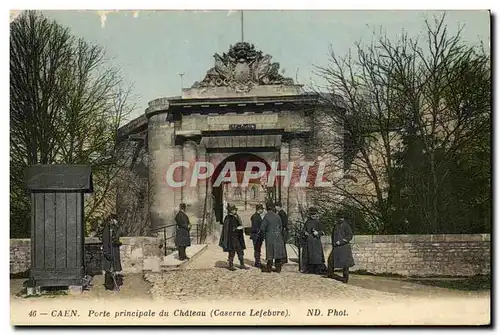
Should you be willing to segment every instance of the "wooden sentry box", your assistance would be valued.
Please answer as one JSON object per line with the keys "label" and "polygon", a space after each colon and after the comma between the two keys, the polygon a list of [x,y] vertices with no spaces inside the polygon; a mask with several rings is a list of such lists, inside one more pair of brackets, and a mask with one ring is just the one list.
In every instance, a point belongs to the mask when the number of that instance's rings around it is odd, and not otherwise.
{"label": "wooden sentry box", "polygon": [[26,172],[26,187],[31,193],[31,262],[30,279],[25,286],[32,287],[81,286],[85,271],[84,216],[84,193],[91,193],[93,189],[91,167],[86,165],[36,165],[28,168]]}

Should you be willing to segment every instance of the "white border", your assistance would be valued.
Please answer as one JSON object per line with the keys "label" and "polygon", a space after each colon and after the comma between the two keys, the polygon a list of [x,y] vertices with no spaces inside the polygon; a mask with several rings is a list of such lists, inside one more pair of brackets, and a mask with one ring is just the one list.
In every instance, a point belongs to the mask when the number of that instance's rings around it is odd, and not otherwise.
{"label": "white border", "polygon": [[[101,9],[106,8],[135,10],[139,9],[194,9],[201,10],[234,9],[338,9],[410,9],[422,10],[437,9],[493,9],[494,14],[498,2],[479,0],[472,1],[468,0],[443,1],[433,0],[422,0],[417,2],[393,1],[364,1],[354,0],[344,1],[310,0],[302,2],[289,0],[272,1],[266,0],[255,0],[243,2],[229,1],[184,0],[176,2],[154,1],[144,0],[139,2],[127,0],[115,1],[90,0],[84,1],[47,1],[41,2],[32,0],[2,1],[2,7],[6,7],[4,12],[5,18],[9,17],[8,9]],[[8,65],[9,51],[9,35],[8,28],[1,31],[2,45],[1,54],[2,60],[0,64],[5,68],[2,72],[6,78],[2,83],[1,98],[3,109],[2,116],[5,120],[0,123],[2,134],[1,156],[4,160],[4,164],[0,165],[2,172],[2,187],[3,191],[1,204],[2,208],[1,212],[5,218],[3,226],[4,232],[5,251],[2,258],[4,270],[7,266],[9,253],[7,252],[9,231],[9,181],[8,177],[9,173],[8,165],[9,149],[8,139],[9,129],[8,113],[9,109]],[[2,325],[8,326],[11,332],[15,331],[10,326],[10,318],[9,293],[6,289],[9,285],[6,274],[0,278],[3,282],[1,293],[5,307],[1,316]],[[155,329],[160,332],[177,333],[181,330],[165,329]],[[96,330],[100,333],[121,332],[123,329],[110,330]],[[342,333],[346,331],[338,329],[322,330],[318,331]],[[239,333],[254,333],[255,330],[243,330],[235,330]],[[500,117],[496,116],[494,123],[500,130],[499,121]],[[455,333],[453,329],[439,331],[446,333]],[[279,330],[288,333],[293,329]],[[43,330],[43,332],[50,333],[51,329]],[[432,332],[435,330],[431,329],[421,331]],[[83,333],[87,331],[83,329],[77,331]],[[496,252],[493,258],[498,259]],[[496,65],[495,75],[498,70]],[[387,329],[379,329],[385,332]],[[478,330],[470,330],[471,333]],[[301,329],[307,331],[311,329]],[[196,330],[186,330],[190,332]]]}
{"label": "white border", "polygon": [[10,8],[15,9],[80,9],[127,9],[132,10],[143,9],[194,9],[199,10],[236,9],[293,9],[297,10],[302,9],[360,9],[364,10],[373,9],[408,9],[423,10],[436,9],[440,10],[445,9],[489,9],[493,7],[494,1],[481,0],[477,1],[460,0],[452,1],[440,1],[424,0],[416,2],[397,1],[365,1],[361,0],[341,1],[315,0],[302,1],[278,0],[271,1],[267,0],[237,1],[226,1],[214,0],[209,2],[201,0],[185,0],[181,2],[177,2],[153,1],[147,0],[139,2],[129,0],[117,1],[104,1],[92,0],[79,2],[45,1],[43,4],[32,0],[19,0]]}

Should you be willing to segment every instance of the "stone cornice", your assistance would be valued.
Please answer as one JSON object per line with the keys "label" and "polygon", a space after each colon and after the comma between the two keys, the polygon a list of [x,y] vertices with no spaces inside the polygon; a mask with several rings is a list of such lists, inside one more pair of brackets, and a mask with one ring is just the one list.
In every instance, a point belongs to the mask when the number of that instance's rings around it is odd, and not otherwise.
{"label": "stone cornice", "polygon": [[142,116],[137,117],[118,129],[118,135],[117,133],[118,141],[118,142],[122,142],[122,141],[127,139],[131,135],[139,134],[144,132],[147,131],[148,125],[148,120],[145,115],[140,115]]}
{"label": "stone cornice", "polygon": [[169,100],[170,110],[177,107],[188,108],[191,106],[203,107],[204,106],[211,106],[215,107],[220,106],[224,107],[228,105],[236,106],[250,104],[256,105],[265,104],[286,104],[284,103],[306,104],[317,103],[318,99],[316,95],[308,94],[303,94],[299,95],[279,96],[271,96],[259,97],[251,96],[216,98],[183,99]]}
{"label": "stone cornice", "polygon": [[188,113],[190,109],[196,109],[198,113],[202,110],[207,109],[222,109],[230,107],[233,109],[242,109],[246,107],[266,106],[284,108],[302,107],[308,105],[314,105],[318,103],[318,96],[315,94],[301,94],[299,95],[277,96],[262,96],[258,97],[254,96],[231,97],[217,98],[199,98],[193,99],[171,98],[164,98],[156,99],[150,102],[148,107],[145,112],[146,117],[149,118],[154,115],[168,112],[173,114]]}
{"label": "stone cornice", "polygon": [[257,112],[270,111],[277,112],[281,110],[305,109],[303,108],[311,109],[319,105],[321,100],[319,95],[315,93],[304,93],[297,95],[254,96],[184,99],[180,97],[160,98],[152,100],[149,105],[144,114],[129,122],[118,130],[119,141],[127,140],[129,135],[140,133],[148,129],[148,119],[154,115],[165,113],[165,117],[169,117],[172,121],[179,118],[183,114],[198,113],[202,114],[217,113],[223,114],[232,112],[241,113],[254,110]]}

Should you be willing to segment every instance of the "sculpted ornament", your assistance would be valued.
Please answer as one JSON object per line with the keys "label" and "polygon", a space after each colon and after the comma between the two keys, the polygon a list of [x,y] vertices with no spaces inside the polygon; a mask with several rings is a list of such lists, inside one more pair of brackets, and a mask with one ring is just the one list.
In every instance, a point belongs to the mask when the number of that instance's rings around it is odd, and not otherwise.
{"label": "sculpted ornament", "polygon": [[204,79],[200,82],[195,82],[192,87],[194,88],[209,87],[230,87],[239,92],[245,93],[249,91],[256,85],[293,85],[293,79],[284,77],[279,72],[279,63],[272,63],[270,55],[263,55],[261,51],[257,51],[253,45],[246,42],[238,42],[234,46],[230,46],[228,53],[218,54],[214,54],[215,62],[215,66],[208,71]]}

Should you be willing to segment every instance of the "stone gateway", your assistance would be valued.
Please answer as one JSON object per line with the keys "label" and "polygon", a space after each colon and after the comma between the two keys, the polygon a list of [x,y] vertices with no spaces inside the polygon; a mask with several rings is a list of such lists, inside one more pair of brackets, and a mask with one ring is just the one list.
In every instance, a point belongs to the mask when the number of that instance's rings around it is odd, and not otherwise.
{"label": "stone gateway", "polygon": [[[263,53],[249,43],[239,42],[229,48],[228,53],[214,54],[215,66],[209,70],[202,81],[194,83],[191,88],[183,88],[181,96],[157,99],[150,102],[145,114],[122,127],[118,132],[122,145],[130,154],[130,169],[136,178],[143,179],[141,195],[142,205],[138,205],[148,232],[158,232],[170,242],[175,233],[174,215],[180,203],[187,203],[186,213],[192,225],[191,236],[199,243],[212,236],[215,244],[220,233],[220,224],[227,213],[225,209],[230,202],[239,208],[239,214],[245,227],[251,227],[251,216],[256,204],[261,204],[268,200],[281,203],[291,222],[300,218],[299,204],[307,200],[307,190],[299,190],[283,182],[283,171],[288,169],[291,163],[306,159],[315,160],[314,153],[310,148],[304,149],[313,134],[314,121],[311,116],[318,106],[318,95],[305,92],[301,86],[280,74],[279,64],[271,61],[272,57]],[[261,165],[266,173],[275,176],[276,181],[272,186],[256,177],[242,184],[243,172],[248,164]],[[125,186],[123,191],[118,191],[117,209],[131,207]],[[226,177],[228,164],[236,170],[236,176]],[[171,173],[177,186],[173,187],[166,179],[167,172]],[[210,162],[214,171],[198,163]],[[292,174],[296,179],[301,173],[294,170]],[[241,183],[237,188],[230,181]],[[200,169],[193,174],[193,166]]]}

